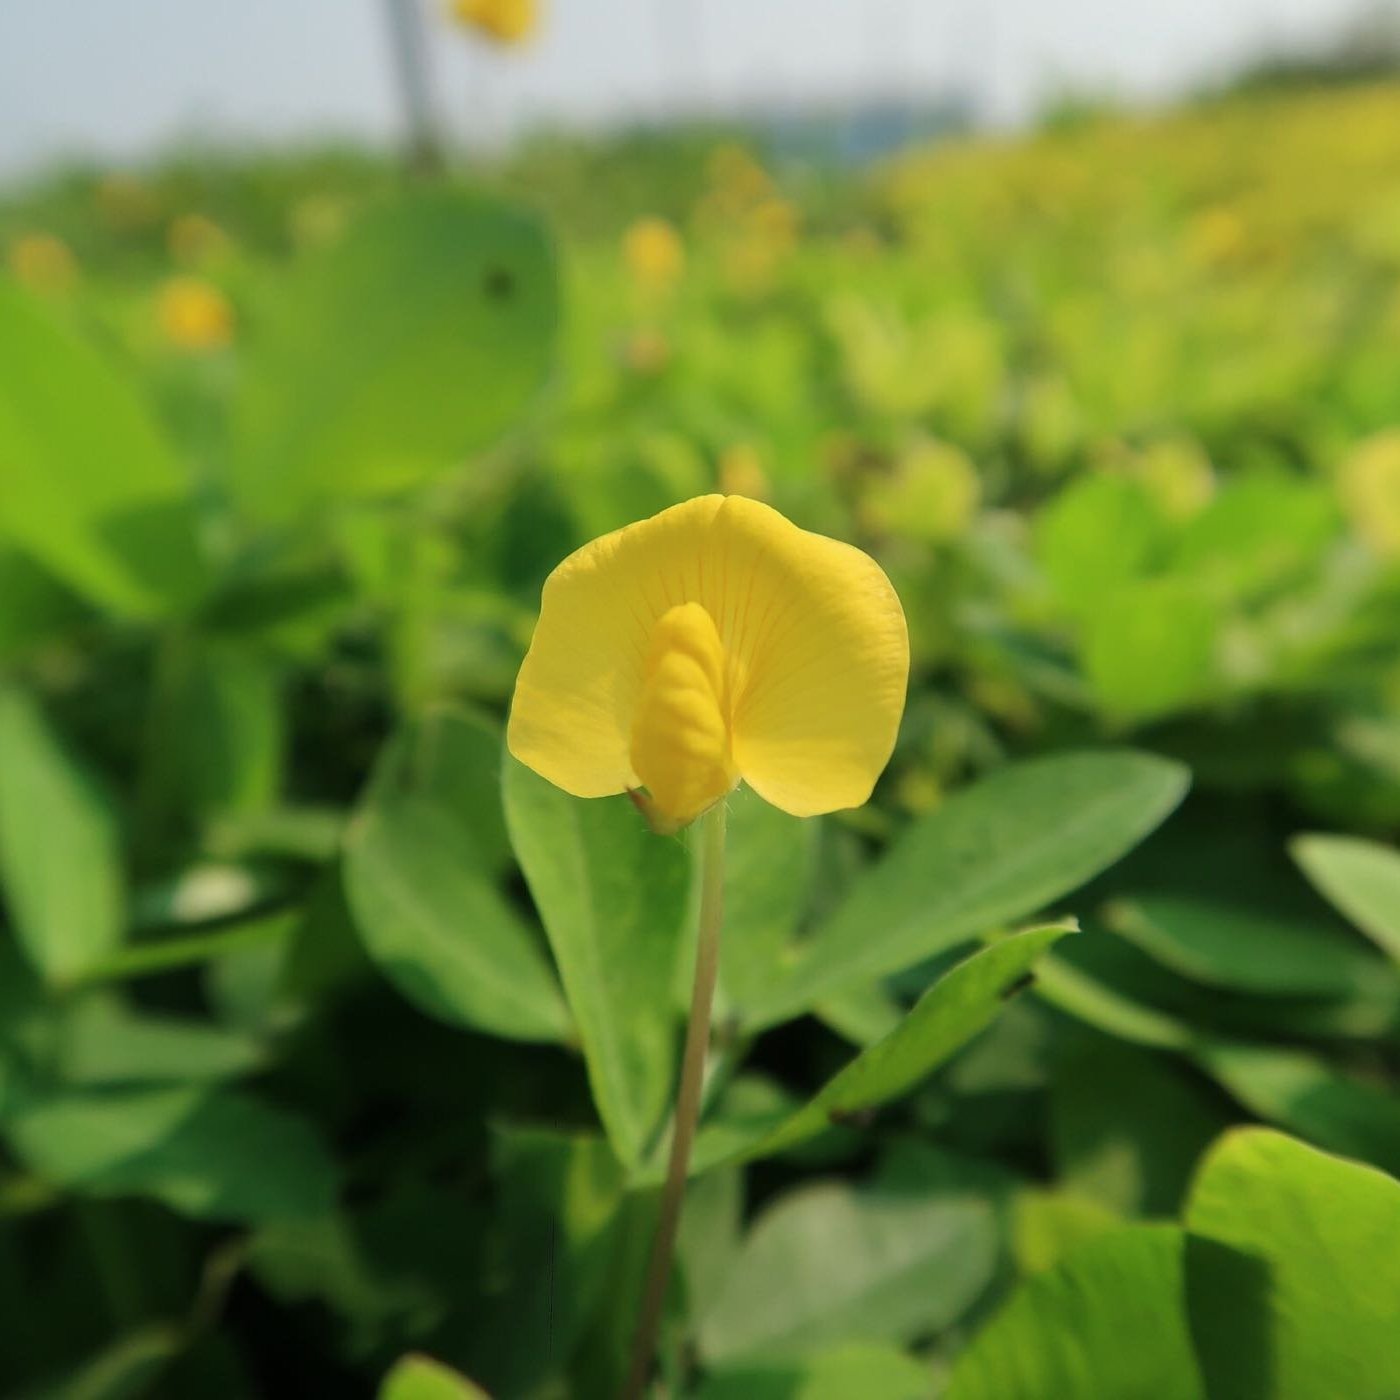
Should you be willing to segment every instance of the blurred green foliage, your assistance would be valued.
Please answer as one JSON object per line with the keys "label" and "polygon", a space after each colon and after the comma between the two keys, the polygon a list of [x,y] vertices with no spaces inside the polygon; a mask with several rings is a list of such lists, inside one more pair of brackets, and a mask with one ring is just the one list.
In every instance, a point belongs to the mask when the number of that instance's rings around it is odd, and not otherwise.
{"label": "blurred green foliage", "polygon": [[[1400,1138],[1400,437],[1400,91],[1384,87],[1224,101],[1166,117],[1089,117],[1026,139],[961,141],[849,178],[773,170],[730,132],[537,146],[472,180],[406,190],[385,164],[353,153],[58,177],[0,199],[0,867],[0,1386],[14,1396],[609,1396],[617,1388],[646,1261],[694,934],[686,844],[649,835],[624,799],[575,802],[502,755],[500,724],[548,569],[591,536],[708,489],[743,491],[878,555],[906,602],[915,659],[908,714],[893,762],[869,808],[805,823],[735,795],[717,1036],[661,1362],[669,1394],[705,1397],[1187,1397],[1319,1400],[1400,1389],[1393,1296]],[[625,238],[640,216],[668,219],[676,237]]]}

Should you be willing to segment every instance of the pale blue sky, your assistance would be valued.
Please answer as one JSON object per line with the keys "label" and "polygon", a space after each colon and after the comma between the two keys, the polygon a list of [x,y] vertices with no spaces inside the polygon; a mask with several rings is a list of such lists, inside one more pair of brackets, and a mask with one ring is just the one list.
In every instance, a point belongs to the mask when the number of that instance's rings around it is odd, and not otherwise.
{"label": "pale blue sky", "polygon": [[[490,50],[442,20],[445,0],[423,0],[441,109],[452,129],[495,137],[542,120],[589,125],[658,112],[676,103],[724,110],[756,96],[776,100],[849,95],[883,85],[932,91],[959,83],[999,121],[1014,121],[1031,111],[1046,92],[1072,83],[1155,99],[1222,70],[1267,43],[1297,42],[1332,30],[1357,9],[1357,0],[1176,0],[1168,6],[1120,0],[549,0],[545,32],[529,49],[507,53]],[[265,141],[342,134],[388,140],[398,119],[386,48],[383,0],[0,0],[0,175],[22,171],[58,153],[98,154],[114,160],[136,159],[184,135]]]}

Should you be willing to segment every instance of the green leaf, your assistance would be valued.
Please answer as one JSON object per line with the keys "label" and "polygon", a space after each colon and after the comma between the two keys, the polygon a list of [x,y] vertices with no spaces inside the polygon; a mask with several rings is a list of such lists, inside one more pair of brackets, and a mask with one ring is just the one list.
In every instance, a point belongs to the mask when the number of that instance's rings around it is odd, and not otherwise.
{"label": "green leaf", "polygon": [[676,839],[654,836],[625,797],[585,800],[572,798],[507,755],[503,775],[507,825],[518,858],[545,927],[579,1031],[598,1112],[618,1157],[630,1168],[639,1165],[658,1126],[671,1091],[676,1048],[671,986],[686,917],[689,866],[685,847]]}
{"label": "green leaf", "polygon": [[1163,543],[1164,527],[1145,488],[1127,476],[1101,472],[1084,474],[1067,487],[1037,516],[1034,531],[1036,556],[1051,585],[1057,601],[1069,612],[1091,615],[1146,570]]}
{"label": "green leaf", "polygon": [[1016,1266],[1021,1273],[1027,1275],[1043,1272],[1057,1266],[1069,1252],[1084,1242],[1122,1227],[1122,1216],[1095,1198],[1080,1194],[1077,1187],[1067,1191],[1048,1191],[1031,1188],[1018,1192],[1013,1203],[1012,1245]]}
{"label": "green leaf", "polygon": [[1082,652],[1086,676],[1101,706],[1111,715],[1138,721],[1164,714],[1209,694],[1216,680],[1218,642],[1222,619],[1220,604],[1193,579],[1172,577],[1137,580],[1099,596],[1085,621]]}
{"label": "green leaf", "polygon": [[134,1012],[114,997],[99,994],[82,997],[63,1017],[56,1049],[56,1071],[66,1084],[88,1086],[143,1082],[173,1082],[233,1078],[260,1067],[266,1055],[257,1040],[208,1022],[176,1016]]}
{"label": "green leaf", "polygon": [[485,1392],[472,1382],[446,1366],[425,1356],[411,1354],[402,1358],[385,1377],[378,1392],[378,1400],[489,1400]]}
{"label": "green leaf", "polygon": [[21,690],[0,686],[0,883],[11,920],[26,958],[50,985],[69,982],[121,943],[125,922],[125,899],[118,828],[113,814],[89,776],[68,753],[38,705]]}
{"label": "green leaf", "polygon": [[[728,798],[723,947],[720,969],[720,989],[727,999],[741,1006],[757,998],[782,969],[803,914],[814,870],[821,827],[820,820],[791,817],[743,786]],[[688,1004],[689,988],[687,981],[684,998]]]}
{"label": "green leaf", "polygon": [[1051,954],[1042,963],[1037,974],[1037,994],[1051,1005],[1109,1036],[1148,1048],[1170,1050],[1189,1050],[1197,1040],[1196,1032],[1180,1018],[1148,1005],[1116,987],[1091,964],[1087,967],[1077,965],[1070,957]]}
{"label": "green leaf", "polygon": [[1187,1259],[1191,1325],[1212,1400],[1318,1400],[1318,1396],[1387,1399],[1400,1393],[1400,1328],[1396,1324],[1400,1284],[1400,1183],[1378,1171],[1331,1156],[1267,1129],[1245,1128],[1226,1135],[1204,1163],[1185,1217],[1191,1236]]}
{"label": "green leaf", "polygon": [[132,391],[95,350],[14,287],[0,279],[0,531],[77,592],[120,615],[147,616],[184,610],[198,597],[204,582],[188,482],[172,451]]}
{"label": "green leaf", "polygon": [[875,980],[1041,909],[1105,869],[1156,827],[1180,801],[1189,780],[1184,768],[1163,759],[1130,751],[1105,751],[1052,757],[1014,765],[960,793],[907,830],[883,859],[862,877],[844,904],[809,938],[789,975],[746,1011],[751,1024],[759,1028],[790,1018],[850,983]]}
{"label": "green leaf", "polygon": [[166,683],[168,697],[156,756],[161,784],[180,799],[180,809],[226,818],[267,810],[275,801],[280,785],[286,740],[277,667],[267,658],[248,648],[206,644],[185,647],[173,646]]}
{"label": "green leaf", "polygon": [[1400,1102],[1389,1088],[1344,1076],[1318,1057],[1304,1051],[1250,1045],[1216,1045],[1199,1047],[1196,1058],[1228,1091],[1253,1112],[1327,1148],[1369,1161],[1391,1173],[1400,1173]]}
{"label": "green leaf", "polygon": [[318,1138],[302,1120],[240,1092],[181,1086],[62,1092],[23,1103],[4,1126],[12,1150],[30,1170],[53,1184],[79,1194],[102,1197],[149,1196],[195,1219],[242,1222],[320,1215],[329,1210],[336,1184],[334,1165]]}
{"label": "green leaf", "polygon": [[1265,595],[1280,584],[1315,569],[1319,558],[1336,536],[1337,499],[1328,482],[1288,470],[1254,468],[1236,473],[1216,494],[1213,500],[1183,528],[1172,552],[1171,566],[1174,572],[1199,577],[1223,593],[1238,596]]}
{"label": "green leaf", "polygon": [[1200,1154],[1231,1121],[1230,1104],[1204,1080],[1171,1059],[1099,1037],[1087,1037],[1056,1063],[1050,1098],[1050,1135],[1059,1175],[1068,1191],[1127,1215],[1175,1217]]}
{"label": "green leaf", "polygon": [[1186,1242],[1183,1231],[1166,1225],[1137,1225],[1102,1234],[1071,1250],[1057,1267],[1026,1280],[956,1362],[945,1400],[1143,1400],[1203,1400],[1204,1394],[1191,1346],[1183,1302]]}
{"label": "green leaf", "polygon": [[88,615],[81,602],[48,572],[34,564],[27,555],[0,541],[0,595],[5,601],[0,613],[0,662],[5,662],[79,626]]}
{"label": "green leaf", "polygon": [[1007,998],[1017,992],[1039,955],[1073,928],[1061,924],[1011,936],[971,956],[934,983],[899,1025],[881,1040],[861,1053],[834,1077],[802,1109],[733,1159],[741,1162],[783,1151],[816,1135],[844,1117],[891,1101],[908,1092],[994,1021]]}
{"label": "green leaf", "polygon": [[443,711],[406,726],[384,750],[346,838],[344,872],[346,895],[366,950],[383,973],[421,1010],[450,1023],[526,1041],[559,1040],[568,1033],[568,1016],[547,959],[534,933],[496,884],[504,843],[497,777],[501,748],[496,731],[466,713]]}
{"label": "green leaf", "polygon": [[737,1257],[741,1239],[744,1198],[743,1172],[736,1167],[712,1171],[688,1184],[677,1237],[676,1270],[684,1285],[686,1314],[696,1318],[708,1310],[722,1290]]}
{"label": "green leaf", "polygon": [[542,228],[532,217],[463,191],[438,189],[386,203],[362,217],[341,240],[306,257],[289,275],[272,322],[250,346],[246,385],[236,413],[235,493],[255,516],[283,516],[321,499],[347,500],[408,488],[456,465],[514,423],[544,379],[552,358],[558,299],[554,267]]}
{"label": "green leaf", "polygon": [[496,1395],[535,1394],[544,1380],[562,1369],[600,1303],[626,1308],[607,1294],[624,1194],[624,1177],[617,1159],[601,1136],[525,1127],[499,1126],[491,1136],[491,1171],[494,1182],[488,1261],[491,1278],[490,1295],[476,1308],[461,1356],[473,1374]]}
{"label": "green leaf", "polygon": [[1286,913],[1192,895],[1159,894],[1115,902],[1106,914],[1106,923],[1175,973],[1210,985],[1266,996],[1344,997],[1365,987],[1377,968],[1386,968],[1343,928],[1338,929]]}
{"label": "green leaf", "polygon": [[347,1321],[353,1335],[378,1337],[383,1329],[423,1306],[423,1299],[413,1280],[391,1270],[377,1270],[367,1256],[350,1218],[335,1210],[322,1215],[278,1219],[261,1223],[247,1238],[247,1258],[250,1271],[264,1291],[283,1308],[318,1301]]}
{"label": "green leaf", "polygon": [[85,1361],[60,1379],[24,1392],[26,1400],[138,1400],[149,1393],[156,1379],[189,1342],[179,1328],[166,1324],[152,1324],[124,1337]]}
{"label": "green leaf", "polygon": [[981,1295],[995,1268],[998,1234],[993,1206],[985,1196],[955,1185],[941,1190],[931,1181],[920,1190],[855,1187],[826,1181],[786,1193],[761,1213],[746,1239],[722,1293],[700,1322],[700,1347],[708,1362],[727,1363],[738,1358],[787,1357],[816,1354],[842,1341],[902,1342],[952,1323]]}
{"label": "green leaf", "polygon": [[933,1379],[929,1366],[897,1349],[874,1344],[851,1344],[796,1362],[751,1363],[717,1371],[709,1376],[696,1393],[695,1400],[853,1400],[928,1400]]}
{"label": "green leaf", "polygon": [[1368,936],[1393,959],[1400,964],[1400,854],[1389,847],[1362,838],[1314,834],[1296,838],[1291,847],[1292,855],[1314,886],[1361,931]]}

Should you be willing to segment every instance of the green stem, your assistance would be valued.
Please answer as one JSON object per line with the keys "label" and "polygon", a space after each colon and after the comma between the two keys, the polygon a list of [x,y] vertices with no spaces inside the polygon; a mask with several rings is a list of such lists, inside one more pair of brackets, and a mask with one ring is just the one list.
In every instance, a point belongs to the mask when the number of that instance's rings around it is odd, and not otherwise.
{"label": "green stem", "polygon": [[623,1392],[624,1400],[641,1400],[651,1370],[670,1273],[692,1149],[700,1111],[713,1001],[718,968],[723,907],[725,826],[725,804],[721,800],[704,816],[701,837],[701,898],[694,984],[675,1111],[672,1142],[666,1179],[662,1189],[659,1215],[633,1347],[629,1375]]}

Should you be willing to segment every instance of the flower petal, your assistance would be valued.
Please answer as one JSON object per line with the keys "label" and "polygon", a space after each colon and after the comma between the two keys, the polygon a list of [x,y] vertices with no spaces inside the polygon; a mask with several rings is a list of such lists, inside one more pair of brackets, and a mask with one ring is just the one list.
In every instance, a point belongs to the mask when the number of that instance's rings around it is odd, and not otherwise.
{"label": "flower petal", "polygon": [[673,606],[698,601],[711,616],[723,642],[734,761],[742,777],[766,800],[799,816],[862,804],[891,753],[904,702],[908,668],[907,632],[898,598],[879,566],[856,548],[798,529],[775,510],[744,497],[702,496],[594,541],[566,559],[546,581],[539,624],[520,674],[507,737],[512,753],[549,780],[577,796],[601,796],[638,786],[629,746],[656,622]]}
{"label": "flower petal", "polygon": [[518,678],[507,734],[509,751],[542,776],[577,797],[609,796],[640,785],[630,759],[631,730],[644,678],[644,669],[655,624],[670,607],[693,599],[683,590],[677,560],[692,557],[724,498],[700,497],[593,540],[563,560],[545,582],[538,625]]}
{"label": "flower petal", "polygon": [[729,500],[735,560],[748,556],[753,599],[738,627],[720,628],[737,672],[732,691],[732,740],[735,763],[743,779],[765,800],[794,815],[809,816],[865,803],[892,750],[905,702],[909,663],[908,635],[902,607],[886,575],[870,557],[850,545],[798,529],[771,508],[736,497]]}

